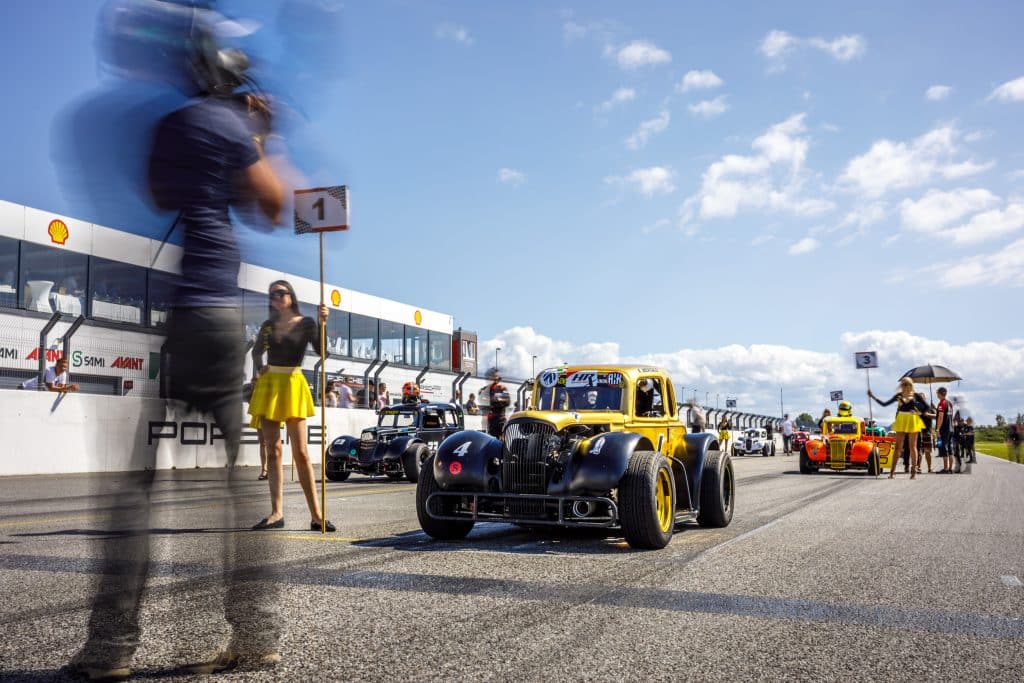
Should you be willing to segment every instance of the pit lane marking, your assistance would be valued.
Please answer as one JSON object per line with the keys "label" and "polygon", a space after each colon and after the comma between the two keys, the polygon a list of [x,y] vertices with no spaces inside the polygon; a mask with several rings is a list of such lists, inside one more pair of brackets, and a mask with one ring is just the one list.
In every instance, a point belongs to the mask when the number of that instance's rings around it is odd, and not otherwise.
{"label": "pit lane marking", "polygon": [[1014,575],[1005,575],[1000,577],[1000,579],[1004,585],[1010,588],[1015,588],[1020,587],[1024,585],[1018,577]]}

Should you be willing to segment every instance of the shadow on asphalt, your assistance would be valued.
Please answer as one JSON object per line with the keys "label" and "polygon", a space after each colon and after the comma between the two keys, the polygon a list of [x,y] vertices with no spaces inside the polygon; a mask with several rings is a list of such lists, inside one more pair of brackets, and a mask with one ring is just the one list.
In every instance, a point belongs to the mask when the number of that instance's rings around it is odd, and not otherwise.
{"label": "shadow on asphalt", "polygon": [[[9,534],[12,537],[22,537],[26,538],[39,537],[70,536],[81,536],[86,537],[91,536],[99,538],[113,538],[130,536],[130,532],[112,532],[100,529],[66,529],[57,531]],[[170,536],[192,534],[221,534],[249,530],[242,528],[233,529],[227,528],[185,528],[181,529],[161,528],[149,529],[149,535],[166,535]]]}

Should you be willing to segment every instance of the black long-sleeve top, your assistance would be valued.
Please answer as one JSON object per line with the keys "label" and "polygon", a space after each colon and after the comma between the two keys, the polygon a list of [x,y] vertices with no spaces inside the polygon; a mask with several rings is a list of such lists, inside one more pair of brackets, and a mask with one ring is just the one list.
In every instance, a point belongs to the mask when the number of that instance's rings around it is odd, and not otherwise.
{"label": "black long-sleeve top", "polygon": [[257,336],[255,344],[252,350],[253,365],[255,369],[262,365],[261,360],[263,354],[267,353],[267,364],[276,366],[295,367],[301,366],[307,344],[311,344],[315,350],[320,350],[319,325],[311,317],[304,317],[295,324],[288,333],[279,340],[275,338],[272,321],[268,320],[263,323]]}
{"label": "black long-sleeve top", "polygon": [[880,406],[886,406],[890,405],[894,402],[898,402],[897,412],[917,414],[921,414],[921,404],[924,403],[923,397],[915,393],[908,399],[904,399],[901,393],[896,393],[888,401],[882,401],[876,397],[872,397]]}

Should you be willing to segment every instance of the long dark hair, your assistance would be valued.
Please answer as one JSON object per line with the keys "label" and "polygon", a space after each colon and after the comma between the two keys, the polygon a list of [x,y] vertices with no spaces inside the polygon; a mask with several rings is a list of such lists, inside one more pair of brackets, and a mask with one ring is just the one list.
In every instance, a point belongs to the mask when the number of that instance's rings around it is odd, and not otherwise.
{"label": "long dark hair", "polygon": [[[273,291],[278,285],[288,290],[291,300],[291,310],[296,316],[301,315],[301,313],[293,286],[287,281],[283,280],[278,280],[271,283],[267,292]],[[269,319],[276,322],[279,314],[270,301],[268,300]]]}

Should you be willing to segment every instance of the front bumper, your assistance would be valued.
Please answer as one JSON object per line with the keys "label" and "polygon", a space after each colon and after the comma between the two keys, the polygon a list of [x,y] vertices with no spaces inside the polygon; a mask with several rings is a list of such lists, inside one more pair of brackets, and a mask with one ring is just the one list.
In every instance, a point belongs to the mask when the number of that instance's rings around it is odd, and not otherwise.
{"label": "front bumper", "polygon": [[[552,496],[541,494],[522,494],[455,491],[442,491],[431,494],[426,500],[425,507],[427,513],[431,518],[444,520],[486,522],[500,522],[555,526],[605,528],[619,526],[619,513],[617,505],[611,498],[600,496]],[[589,504],[594,512],[583,516],[572,513],[576,503]],[[442,500],[454,501],[455,505],[446,515],[436,511],[444,506],[438,504]],[[524,508],[529,508],[530,512],[524,512]]]}

